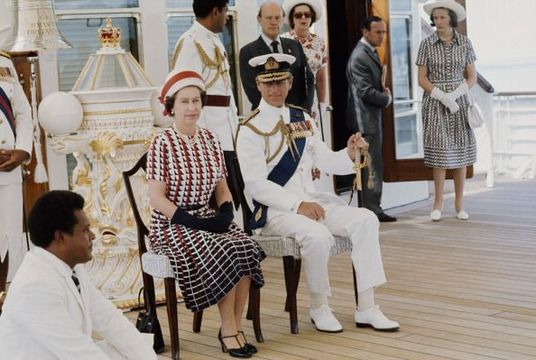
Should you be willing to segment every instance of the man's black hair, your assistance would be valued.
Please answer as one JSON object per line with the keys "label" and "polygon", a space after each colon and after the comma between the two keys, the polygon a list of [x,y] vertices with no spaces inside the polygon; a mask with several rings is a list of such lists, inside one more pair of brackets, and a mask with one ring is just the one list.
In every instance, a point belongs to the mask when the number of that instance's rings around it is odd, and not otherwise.
{"label": "man's black hair", "polygon": [[383,19],[377,16],[369,16],[362,21],[361,25],[361,29],[364,30],[370,31],[371,29],[371,23],[374,22],[382,22],[383,20]]}
{"label": "man's black hair", "polygon": [[220,11],[228,4],[228,0],[193,0],[193,9],[194,13],[197,18],[206,18],[213,10],[216,6]]}
{"label": "man's black hair", "polygon": [[79,222],[75,214],[75,210],[82,210],[84,205],[84,199],[78,194],[70,191],[58,190],[47,192],[38,199],[30,211],[28,219],[28,229],[30,233],[32,243],[36,246],[44,248],[48,247],[54,239],[56,231],[61,231],[69,234],[73,234],[74,226]]}

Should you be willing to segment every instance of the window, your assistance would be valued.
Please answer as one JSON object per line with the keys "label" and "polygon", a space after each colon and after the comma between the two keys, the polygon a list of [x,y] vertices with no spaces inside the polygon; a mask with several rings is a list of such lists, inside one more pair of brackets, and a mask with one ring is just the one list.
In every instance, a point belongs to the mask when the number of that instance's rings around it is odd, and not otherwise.
{"label": "window", "polygon": [[390,2],[390,37],[392,72],[392,91],[394,104],[396,153],[396,159],[403,159],[422,157],[422,127],[419,114],[420,106],[416,99],[417,87],[416,67],[413,60],[414,47],[415,19],[412,9],[412,0],[399,0]]}
{"label": "window", "polygon": [[405,102],[412,99],[413,89],[412,76],[413,65],[411,61],[411,19],[408,15],[403,17],[392,17],[390,26],[391,30],[391,51],[393,71],[393,93],[395,101],[395,111],[401,111],[410,109],[413,104]]}
{"label": "window", "polygon": [[54,0],[54,6],[56,10],[70,10],[93,9],[106,9],[129,8],[136,8],[140,5],[138,0],[72,0]]}
{"label": "window", "polygon": [[389,4],[390,8],[390,11],[400,11],[411,12],[412,8],[412,3],[411,5],[412,0],[391,0]]}
{"label": "window", "polygon": [[[192,0],[167,0],[167,7],[170,8],[186,8],[191,10],[192,8]],[[228,2],[228,6],[231,7],[231,6],[235,6],[235,0],[229,0]]]}

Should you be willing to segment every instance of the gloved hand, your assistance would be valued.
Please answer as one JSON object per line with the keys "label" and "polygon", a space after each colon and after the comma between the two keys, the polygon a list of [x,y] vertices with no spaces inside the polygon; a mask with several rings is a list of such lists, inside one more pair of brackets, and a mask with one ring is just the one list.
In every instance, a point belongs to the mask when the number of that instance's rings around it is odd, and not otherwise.
{"label": "gloved hand", "polygon": [[469,88],[466,81],[463,82],[463,83],[458,86],[455,90],[448,94],[451,98],[451,99],[455,100],[460,97],[468,93],[470,89]]}
{"label": "gloved hand", "polygon": [[429,95],[433,98],[439,100],[442,104],[448,108],[451,113],[456,113],[459,109],[459,107],[457,103],[444,92],[438,88],[434,87]]}
{"label": "gloved hand", "polygon": [[178,224],[194,229],[218,233],[222,233],[228,231],[230,225],[234,217],[232,209],[232,202],[224,202],[219,209],[220,213],[214,217],[206,218],[198,218],[179,208],[175,212],[171,220],[171,223]]}

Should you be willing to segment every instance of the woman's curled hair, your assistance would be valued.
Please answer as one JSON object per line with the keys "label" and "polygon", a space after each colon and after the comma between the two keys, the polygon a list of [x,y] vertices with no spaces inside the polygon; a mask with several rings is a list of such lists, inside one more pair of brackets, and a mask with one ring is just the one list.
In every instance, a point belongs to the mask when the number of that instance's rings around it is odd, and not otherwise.
{"label": "woman's curled hair", "polygon": [[[165,99],[164,104],[166,113],[170,116],[174,116],[173,111],[175,101],[175,97],[176,93],[171,96],[167,96]],[[207,100],[207,96],[206,91],[200,91],[201,101],[202,107],[204,107],[206,103]]]}

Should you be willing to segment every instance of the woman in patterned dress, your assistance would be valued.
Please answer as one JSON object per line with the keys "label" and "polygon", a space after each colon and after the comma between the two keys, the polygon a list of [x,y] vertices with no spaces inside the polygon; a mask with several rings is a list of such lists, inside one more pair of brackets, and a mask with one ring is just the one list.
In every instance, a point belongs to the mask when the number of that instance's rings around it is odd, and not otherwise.
{"label": "woman in patterned dress", "polygon": [[[196,126],[201,113],[204,94],[204,84],[200,74],[187,70],[174,70],[168,76],[163,86],[160,99],[164,103],[167,113],[175,119],[173,125],[154,137],[148,152],[147,163],[147,177],[149,184],[150,203],[153,209],[149,237],[152,251],[169,257],[187,308],[195,312],[202,310],[214,304],[218,304],[221,320],[221,328],[218,337],[224,351],[235,357],[249,357],[256,351],[255,347],[247,342],[241,328],[241,321],[250,286],[262,287],[264,283],[260,262],[265,256],[261,248],[232,222],[233,216],[232,197],[226,182],[226,171],[223,153],[219,141],[209,130]],[[217,213],[208,205],[213,196],[218,207]]]}
{"label": "woman in patterned dress", "polygon": [[453,169],[455,190],[455,203],[456,219],[467,220],[470,216],[463,210],[463,193],[467,167],[476,161],[476,144],[474,134],[468,123],[468,91],[476,82],[477,77],[474,63],[476,59],[470,39],[454,30],[458,21],[465,19],[465,9],[453,0],[433,0],[426,3],[424,7],[437,31],[421,42],[417,58],[419,84],[424,90],[422,108],[424,151],[424,161],[426,166],[433,168],[435,192],[433,208],[430,215],[433,221],[440,220],[442,207],[444,182],[447,169]]}
{"label": "woman in patterned dress", "polygon": [[283,4],[283,8],[287,16],[287,20],[292,30],[281,35],[281,36],[293,39],[299,42],[302,46],[306,56],[308,64],[312,72],[315,76],[315,83],[316,93],[314,97],[311,114],[316,124],[320,129],[320,112],[325,107],[327,79],[326,78],[326,70],[327,58],[325,45],[323,39],[319,36],[310,32],[310,27],[322,16],[322,8],[317,0],[286,0]]}

